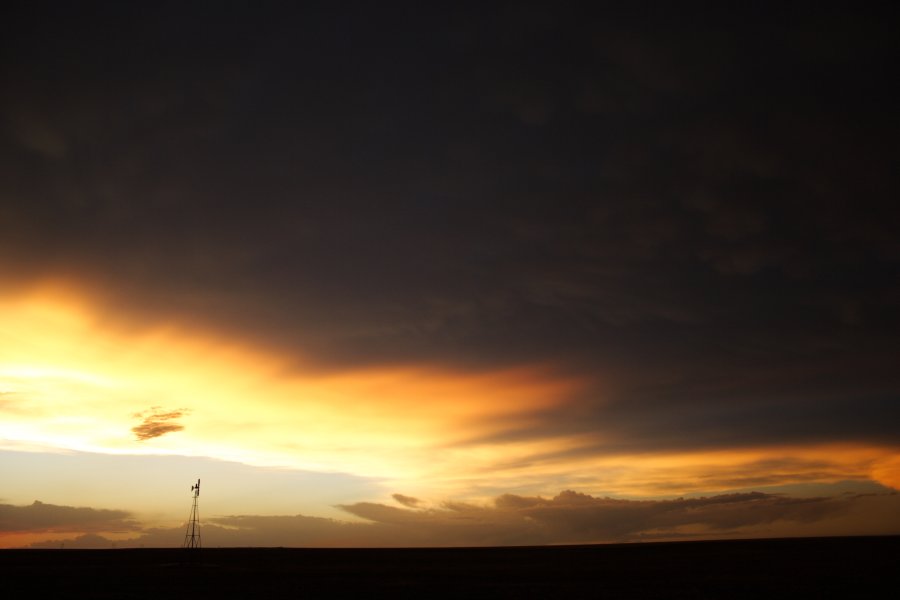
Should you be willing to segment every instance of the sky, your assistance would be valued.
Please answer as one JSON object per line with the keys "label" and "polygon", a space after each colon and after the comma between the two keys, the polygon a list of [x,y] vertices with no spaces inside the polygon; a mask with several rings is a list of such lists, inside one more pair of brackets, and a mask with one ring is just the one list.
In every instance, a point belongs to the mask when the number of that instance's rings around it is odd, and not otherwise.
{"label": "sky", "polygon": [[6,3],[0,58],[0,547],[180,546],[197,478],[204,546],[467,546],[900,533],[900,369],[897,101],[890,89],[897,58],[896,9],[826,8],[813,3],[716,7],[695,4],[572,7],[548,3],[163,3]]}

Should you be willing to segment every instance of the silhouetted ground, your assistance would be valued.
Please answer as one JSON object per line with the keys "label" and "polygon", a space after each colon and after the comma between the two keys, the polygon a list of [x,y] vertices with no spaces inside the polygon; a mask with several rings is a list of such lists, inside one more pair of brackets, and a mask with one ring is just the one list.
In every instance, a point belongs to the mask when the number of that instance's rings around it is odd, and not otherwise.
{"label": "silhouetted ground", "polygon": [[870,537],[735,541],[721,541],[553,547],[399,549],[353,549],[207,548],[198,552],[175,549],[68,550],[0,550],[3,597],[20,599],[32,596],[59,598],[135,599],[202,598],[409,598],[558,598],[565,595],[580,598],[885,598],[896,592],[897,569],[900,564],[900,537]]}

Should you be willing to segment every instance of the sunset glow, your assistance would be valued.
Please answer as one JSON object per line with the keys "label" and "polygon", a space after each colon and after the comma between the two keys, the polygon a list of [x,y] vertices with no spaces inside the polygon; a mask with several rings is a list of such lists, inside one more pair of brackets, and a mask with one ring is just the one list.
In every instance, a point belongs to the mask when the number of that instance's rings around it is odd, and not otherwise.
{"label": "sunset glow", "polygon": [[505,546],[761,537],[900,534],[900,372],[897,368],[897,208],[892,86],[894,29],[868,11],[806,11],[774,19],[762,8],[628,10],[506,3],[397,11],[376,3],[348,10],[302,4],[197,6],[161,7],[102,2],[94,11],[71,2],[50,10],[29,2],[10,8],[0,72],[0,547],[178,547],[193,483],[203,479],[203,531],[220,546]]}
{"label": "sunset glow", "polygon": [[[503,457],[485,450],[456,452],[445,450],[466,437],[490,434],[509,420],[518,421],[537,410],[558,404],[577,384],[534,369],[468,374],[412,366],[333,373],[316,373],[286,368],[288,362],[233,343],[173,327],[123,331],[103,326],[99,319],[63,296],[48,291],[4,301],[1,326],[14,343],[4,344],[0,381],[11,416],[2,424],[2,437],[7,448],[40,447],[92,452],[207,456],[249,464],[344,472],[397,481],[435,477],[487,466]],[[179,415],[168,423],[180,429],[139,441],[132,430],[144,419],[153,420],[169,411]],[[501,452],[502,456],[523,452],[512,444]]]}
{"label": "sunset glow", "polygon": [[[511,369],[487,373],[459,373],[412,365],[338,372],[318,372],[294,366],[299,362],[175,325],[138,327],[105,324],[82,298],[43,286],[18,296],[3,298],[0,327],[6,337],[0,361],[5,418],[0,429],[0,438],[6,450],[86,452],[119,455],[164,455],[206,457],[264,468],[278,467],[373,478],[389,488],[420,496],[487,502],[504,489],[551,495],[563,487],[633,498],[661,497],[814,482],[821,483],[870,479],[891,487],[898,485],[897,449],[855,444],[763,447],[699,452],[598,455],[589,448],[599,440],[587,435],[555,435],[490,443],[477,441],[515,426],[526,426],[543,410],[561,407],[585,383],[553,375],[550,368]],[[5,540],[6,545],[21,543],[22,533]]]}

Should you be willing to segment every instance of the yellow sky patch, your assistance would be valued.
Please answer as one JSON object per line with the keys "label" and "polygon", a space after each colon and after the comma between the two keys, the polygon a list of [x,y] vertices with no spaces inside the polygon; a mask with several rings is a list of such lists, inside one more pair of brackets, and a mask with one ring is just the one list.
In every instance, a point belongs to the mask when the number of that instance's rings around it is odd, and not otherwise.
{"label": "yellow sky patch", "polygon": [[[505,419],[558,404],[578,384],[533,367],[485,373],[462,373],[427,367],[374,368],[325,373],[288,368],[297,358],[285,359],[217,337],[174,325],[140,327],[116,325],[91,313],[84,301],[61,289],[44,287],[20,296],[0,299],[0,329],[4,337],[0,355],[0,385],[8,415],[0,426],[0,437],[9,447],[42,446],[90,452],[176,454],[212,457],[258,465],[342,472],[389,479],[407,479],[467,469],[443,449],[470,435],[490,434]],[[168,427],[152,427],[162,414]]]}

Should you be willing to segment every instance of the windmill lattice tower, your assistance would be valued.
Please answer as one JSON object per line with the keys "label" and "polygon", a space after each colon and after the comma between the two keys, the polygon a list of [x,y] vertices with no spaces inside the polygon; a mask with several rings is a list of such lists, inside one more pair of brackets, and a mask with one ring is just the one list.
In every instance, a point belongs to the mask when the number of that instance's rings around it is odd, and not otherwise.
{"label": "windmill lattice tower", "polygon": [[198,479],[196,484],[191,486],[191,490],[193,494],[193,498],[190,518],[187,525],[183,548],[201,548],[201,540],[199,519],[198,502],[200,487],[200,479]]}

